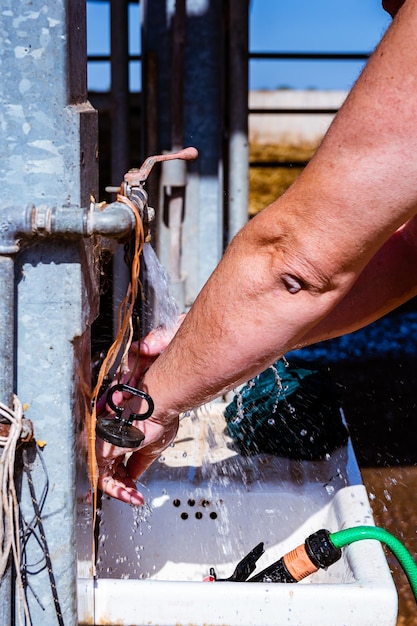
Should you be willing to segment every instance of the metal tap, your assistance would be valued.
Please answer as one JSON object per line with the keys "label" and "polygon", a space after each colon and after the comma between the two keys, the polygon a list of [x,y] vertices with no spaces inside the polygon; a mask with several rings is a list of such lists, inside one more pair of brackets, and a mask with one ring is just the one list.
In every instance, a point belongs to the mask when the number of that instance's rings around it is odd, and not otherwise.
{"label": "metal tap", "polygon": [[[0,256],[14,254],[20,250],[23,241],[35,236],[86,237],[97,235],[121,240],[126,239],[136,226],[132,210],[122,200],[105,205],[92,201],[88,207],[68,206],[52,207],[46,204],[23,206],[18,204],[0,207]],[[140,168],[131,170],[125,174],[123,183],[118,188],[110,187],[105,189],[110,192],[114,192],[126,197],[134,203],[138,210],[144,226],[145,238],[149,231],[148,225],[155,215],[154,209],[148,206],[148,196],[143,186],[155,162],[177,159],[194,160],[198,155],[197,149],[190,147],[178,152],[148,157]]]}
{"label": "metal tap", "polygon": [[149,235],[149,222],[153,220],[155,216],[155,210],[148,205],[148,195],[144,188],[145,183],[154,165],[159,162],[174,160],[195,160],[198,156],[197,148],[189,147],[177,152],[155,155],[148,157],[143,163],[140,168],[131,168],[124,176],[124,180],[119,187],[106,187],[106,191],[110,193],[117,193],[127,198],[134,203],[138,210],[144,227],[145,237]]}

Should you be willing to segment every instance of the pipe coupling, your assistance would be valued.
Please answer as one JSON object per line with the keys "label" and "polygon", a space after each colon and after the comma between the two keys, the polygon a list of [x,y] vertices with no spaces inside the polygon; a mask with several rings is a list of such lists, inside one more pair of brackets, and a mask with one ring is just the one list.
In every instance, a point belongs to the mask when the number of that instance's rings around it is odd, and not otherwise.
{"label": "pipe coupling", "polygon": [[49,236],[72,237],[76,236],[87,237],[95,235],[122,240],[126,239],[135,229],[135,217],[132,210],[121,201],[102,206],[92,203],[89,208],[75,207],[51,207],[47,205],[30,205],[26,207],[10,207],[0,208],[0,255],[16,254],[20,249],[22,242],[36,236],[45,237]]}
{"label": "pipe coupling", "polygon": [[115,202],[101,207],[93,203],[90,208],[72,207],[61,207],[53,208],[43,205],[31,208],[30,215],[30,234],[41,236],[68,236],[75,235],[87,237],[94,235],[100,235],[111,238],[122,239],[132,232],[135,226],[135,219],[132,211],[124,204],[120,202]]}

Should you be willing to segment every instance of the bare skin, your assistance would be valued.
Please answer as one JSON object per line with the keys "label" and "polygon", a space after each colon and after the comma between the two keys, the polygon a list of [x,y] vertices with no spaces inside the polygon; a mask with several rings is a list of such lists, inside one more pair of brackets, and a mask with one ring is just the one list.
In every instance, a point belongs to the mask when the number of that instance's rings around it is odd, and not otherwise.
{"label": "bare skin", "polygon": [[[108,494],[139,505],[144,500],[134,487],[135,481],[170,442],[175,433],[179,413],[202,404],[254,376],[292,348],[355,329],[387,312],[417,293],[417,240],[414,216],[417,212],[417,134],[409,130],[417,127],[417,74],[415,70],[417,54],[417,0],[406,0],[337,116],[312,160],[289,190],[252,220],[238,233],[173,339],[138,382],[155,400],[155,411],[152,418],[141,424],[146,436],[144,445],[125,462],[125,451],[98,441],[98,457],[101,468],[100,485]],[[128,409],[139,410],[137,400],[126,399]],[[389,7],[394,12],[400,3]]]}
{"label": "bare skin", "polygon": [[394,234],[374,256],[371,261],[365,268],[352,288],[341,302],[298,343],[297,347],[301,347],[336,337],[360,329],[392,311],[405,302],[417,295],[417,218],[414,217]]}

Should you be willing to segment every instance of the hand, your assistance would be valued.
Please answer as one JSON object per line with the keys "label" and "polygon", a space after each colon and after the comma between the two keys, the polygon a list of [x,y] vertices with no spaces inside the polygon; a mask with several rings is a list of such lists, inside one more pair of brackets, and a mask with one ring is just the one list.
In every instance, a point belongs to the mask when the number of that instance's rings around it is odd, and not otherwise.
{"label": "hand", "polygon": [[[136,482],[142,474],[158,457],[167,446],[171,443],[175,436],[178,428],[178,418],[167,425],[163,425],[151,416],[143,422],[134,422],[135,426],[139,427],[145,435],[144,441],[136,451],[111,445],[98,437],[96,441],[96,454],[99,472],[98,487],[106,494],[127,503],[137,506],[144,505],[143,495],[136,489]],[[128,456],[129,452],[133,453]]]}
{"label": "hand", "polygon": [[[142,474],[172,441],[176,434],[178,427],[178,419],[171,421],[167,426],[152,416],[148,419],[132,423],[141,429],[145,436],[140,448],[136,450],[121,448],[108,443],[97,437],[96,444],[96,455],[99,472],[98,486],[104,493],[122,501],[134,505],[144,505],[144,499],[142,495],[136,488],[136,482]],[[183,314],[178,319],[177,325],[173,329],[161,328],[154,329],[138,344],[132,344],[128,357],[128,370],[120,381],[136,388],[144,373],[167,346],[185,317]],[[138,399],[126,393],[118,392],[113,394],[113,402],[118,406],[123,406],[128,413],[141,411],[137,405]],[[97,415],[109,414],[111,410],[106,404],[104,395],[97,404]]]}
{"label": "hand", "polygon": [[[127,371],[118,381],[136,388],[144,373],[164,350],[172,339],[185,317],[185,313],[179,316],[175,325],[169,328],[165,327],[158,327],[149,332],[147,336],[141,340],[139,344],[135,342],[131,345],[128,356],[128,366]],[[111,411],[110,407],[106,404],[106,393],[97,401],[97,415],[109,414]],[[113,394],[113,400],[116,405],[123,405],[124,401],[130,395],[117,392]]]}

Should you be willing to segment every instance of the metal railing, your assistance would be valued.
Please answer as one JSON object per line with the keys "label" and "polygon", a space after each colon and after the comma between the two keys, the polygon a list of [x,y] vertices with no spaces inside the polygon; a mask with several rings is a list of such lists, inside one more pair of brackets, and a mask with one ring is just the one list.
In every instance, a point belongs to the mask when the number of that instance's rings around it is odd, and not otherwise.
{"label": "metal railing", "polygon": [[[366,62],[371,54],[362,52],[284,52],[249,52],[248,56],[249,62],[255,60],[265,61],[270,60],[315,61],[361,61]],[[248,116],[256,114],[265,115],[329,115],[337,114],[338,108],[326,108],[322,107],[316,108],[301,107],[293,108],[270,108],[248,107]],[[285,160],[250,160],[249,167],[254,168],[280,168],[303,167],[307,166],[308,161],[302,160],[293,160],[289,161]]]}

